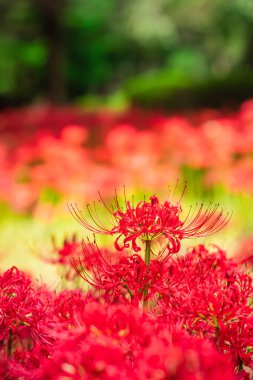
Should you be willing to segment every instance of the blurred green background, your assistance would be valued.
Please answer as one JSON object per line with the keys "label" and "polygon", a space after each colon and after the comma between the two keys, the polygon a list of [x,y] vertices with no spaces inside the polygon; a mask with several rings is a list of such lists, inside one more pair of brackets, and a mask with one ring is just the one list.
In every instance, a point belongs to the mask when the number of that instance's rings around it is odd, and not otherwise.
{"label": "blurred green background", "polygon": [[106,0],[0,0],[1,23],[0,28],[0,107],[6,107],[46,101],[58,103],[74,102],[86,105],[99,105],[104,102],[113,105],[129,104],[176,109],[199,106],[233,106],[253,95],[253,0],[155,0],[130,0],[126,1]]}

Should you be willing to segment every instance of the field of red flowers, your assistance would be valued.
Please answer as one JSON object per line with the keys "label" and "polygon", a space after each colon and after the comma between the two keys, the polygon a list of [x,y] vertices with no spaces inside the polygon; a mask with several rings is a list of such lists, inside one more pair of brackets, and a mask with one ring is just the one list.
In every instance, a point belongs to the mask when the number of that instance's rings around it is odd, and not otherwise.
{"label": "field of red flowers", "polygon": [[0,161],[1,199],[9,203],[14,209],[24,211],[34,209],[42,191],[50,193],[56,200],[73,196],[77,199],[85,200],[94,198],[94,194],[99,188],[107,197],[116,188],[121,187],[123,183],[131,189],[152,189],[156,191],[184,177],[189,180],[190,175],[201,177],[202,185],[210,186],[221,185],[231,191],[242,191],[253,195],[253,101],[248,101],[236,112],[201,111],[188,113],[183,116],[177,115],[166,116],[162,114],[134,110],[117,114],[106,111],[88,112],[73,108],[59,108],[42,107],[22,109],[9,109],[0,113]]}
{"label": "field of red flowers", "polygon": [[[218,111],[202,110],[187,112],[183,116],[133,110],[115,114],[105,110],[90,112],[75,108],[38,107],[6,110],[0,113],[0,198],[2,206],[0,244],[2,264],[0,279],[0,377],[7,380],[79,380],[84,379],[221,380],[245,380],[253,378],[253,308],[252,258],[253,136],[253,101],[246,101],[238,111]],[[41,274],[38,265],[56,269],[59,276],[52,281],[35,279]],[[36,253],[21,243],[20,234],[27,243],[32,236],[36,241]],[[33,274],[24,273],[24,260]],[[49,232],[47,236],[41,227],[46,224]],[[7,270],[6,263],[18,263]],[[9,257],[13,255],[19,257],[17,261]],[[48,235],[55,235],[50,243]]]}

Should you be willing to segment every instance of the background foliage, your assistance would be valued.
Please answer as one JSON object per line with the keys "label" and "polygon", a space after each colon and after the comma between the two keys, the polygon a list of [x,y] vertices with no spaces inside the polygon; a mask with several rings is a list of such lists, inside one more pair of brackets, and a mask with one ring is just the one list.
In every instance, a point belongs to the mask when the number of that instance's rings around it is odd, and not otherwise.
{"label": "background foliage", "polygon": [[253,4],[251,0],[215,0],[211,2],[207,0],[130,0],[126,2],[111,0],[13,0],[0,0],[1,21],[0,32],[0,102],[1,106],[21,104],[44,100],[63,102],[68,101],[99,102],[98,95],[107,95],[111,101],[116,100],[148,105],[175,107],[234,104],[253,95],[253,76],[252,72],[253,58]]}

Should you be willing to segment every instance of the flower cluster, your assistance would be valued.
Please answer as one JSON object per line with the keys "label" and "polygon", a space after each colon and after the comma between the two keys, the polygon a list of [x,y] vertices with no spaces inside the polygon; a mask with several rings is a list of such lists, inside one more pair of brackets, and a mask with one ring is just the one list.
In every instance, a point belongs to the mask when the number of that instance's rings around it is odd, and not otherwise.
{"label": "flower cluster", "polygon": [[221,376],[226,380],[235,380],[231,366],[223,355],[218,352],[212,343],[196,337],[192,337],[180,330],[175,329],[161,328],[157,332],[150,318],[133,307],[118,305],[107,307],[94,303],[90,303],[81,314],[81,328],[74,328],[67,338],[61,340],[59,344],[54,347],[51,360],[42,365],[42,379],[60,379],[64,378],[75,379],[106,379],[115,380],[120,378],[125,380],[150,379],[162,379],[177,380],[196,379],[218,380]]}
{"label": "flower cluster", "polygon": [[[215,245],[198,245],[188,249],[184,255],[179,251],[182,239],[204,236],[222,228],[229,219],[216,207],[204,209],[202,205],[195,210],[190,210],[182,220],[182,197],[175,203],[167,201],[161,204],[156,196],[135,204],[126,198],[122,207],[116,195],[113,205],[109,206],[100,198],[104,213],[99,216],[97,208],[88,207],[87,217],[73,207],[72,212],[81,224],[94,233],[108,234],[114,236],[114,249],[99,248],[96,241],[81,242],[74,236],[70,239],[65,239],[61,247],[53,246],[51,262],[65,268],[66,278],[73,283],[72,288],[54,292],[32,281],[29,277],[14,267],[0,275],[0,377],[9,380],[90,380],[94,379],[111,380],[221,380],[252,380],[253,364],[253,309],[251,305],[253,296],[253,281],[249,274],[244,271],[242,265],[226,257],[225,251]],[[84,280],[81,289],[74,280],[77,275]],[[161,248],[156,251],[153,246],[158,244]]]}
{"label": "flower cluster", "polygon": [[231,191],[240,190],[253,194],[252,170],[253,132],[253,101],[249,100],[243,104],[237,112],[197,110],[189,115],[168,115],[137,110],[129,110],[123,113],[110,113],[103,110],[92,113],[72,107],[37,107],[2,110],[0,114],[1,133],[0,140],[0,198],[17,210],[40,213],[39,200],[46,203],[47,196],[57,200],[69,198],[81,200],[93,198],[93,194],[100,188],[107,197],[117,187],[124,183],[130,188],[154,188],[156,192],[167,185],[168,181],[172,182],[186,174],[194,180],[196,171],[206,186],[222,184]]}
{"label": "flower cluster", "polygon": [[[158,298],[152,291],[149,298],[153,302],[148,312],[142,309],[138,303],[133,303],[123,290],[118,298],[113,294],[98,294],[95,289],[94,295],[78,290],[64,290],[57,294],[41,288],[31,282],[29,278],[15,268],[4,273],[1,277],[1,294],[5,301],[4,317],[1,321],[1,377],[11,379],[39,380],[68,378],[72,380],[95,379],[115,380],[119,378],[129,380],[146,379],[197,380],[202,379],[213,380],[243,380],[250,379],[249,370],[253,368],[252,338],[252,312],[248,303],[253,291],[251,278],[239,270],[236,264],[226,258],[225,253],[217,247],[213,247],[209,250],[203,246],[198,246],[187,253],[185,257],[172,256],[160,265],[167,269],[167,274],[160,279],[157,270],[156,277]],[[138,270],[132,270],[132,276],[138,284]],[[132,260],[127,260],[133,262],[138,259],[134,255]],[[13,298],[17,298],[13,309]],[[126,265],[125,275],[129,272]]]}
{"label": "flower cluster", "polygon": [[[44,295],[37,293],[37,289],[32,287],[31,281],[21,272],[13,268],[3,274],[1,278],[1,292],[5,298],[4,318],[1,323],[1,377],[12,380],[20,378],[30,380],[60,379],[64,378],[81,380],[98,378],[105,379],[180,379],[198,379],[205,373],[205,379],[219,379],[221,373],[225,380],[234,380],[232,366],[222,354],[218,352],[213,344],[200,338],[191,336],[178,327],[161,323],[154,323],[154,319],[134,306],[120,304],[114,305],[103,304],[79,291],[64,291],[57,295],[47,293],[47,313],[41,301]],[[33,298],[37,305],[34,313],[34,306],[28,307],[32,302],[18,296],[19,291],[21,296],[22,290],[24,295],[30,292],[29,299]],[[14,292],[18,298],[15,302],[16,314],[12,307]],[[24,307],[27,307],[28,316],[21,314]],[[6,293],[7,289],[13,293]]]}
{"label": "flower cluster", "polygon": [[35,286],[28,277],[14,267],[5,272],[0,277],[0,324],[1,328],[0,337],[0,370],[1,378],[11,379],[15,379],[19,378],[19,370],[22,375],[32,372],[38,368],[40,363],[40,359],[47,354],[48,347],[52,346],[52,339],[45,326],[50,320],[52,313],[52,295],[43,287]]}

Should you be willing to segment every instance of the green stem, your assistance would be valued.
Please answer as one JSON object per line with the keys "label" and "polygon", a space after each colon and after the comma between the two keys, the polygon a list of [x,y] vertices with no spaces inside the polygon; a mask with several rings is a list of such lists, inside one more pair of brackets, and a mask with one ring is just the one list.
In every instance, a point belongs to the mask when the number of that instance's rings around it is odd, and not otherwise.
{"label": "green stem", "polygon": [[145,262],[148,266],[150,262],[151,246],[151,240],[146,240],[145,255]]}
{"label": "green stem", "polygon": [[[145,249],[145,263],[148,267],[150,263],[151,247],[151,240],[146,240],[145,243],[146,244]],[[145,299],[148,295],[148,289],[147,286],[144,290],[144,308],[148,308],[148,300],[145,300]]]}
{"label": "green stem", "polygon": [[13,335],[13,334],[11,329],[9,329],[9,337],[7,347],[7,353],[8,357],[10,357],[12,352]]}

